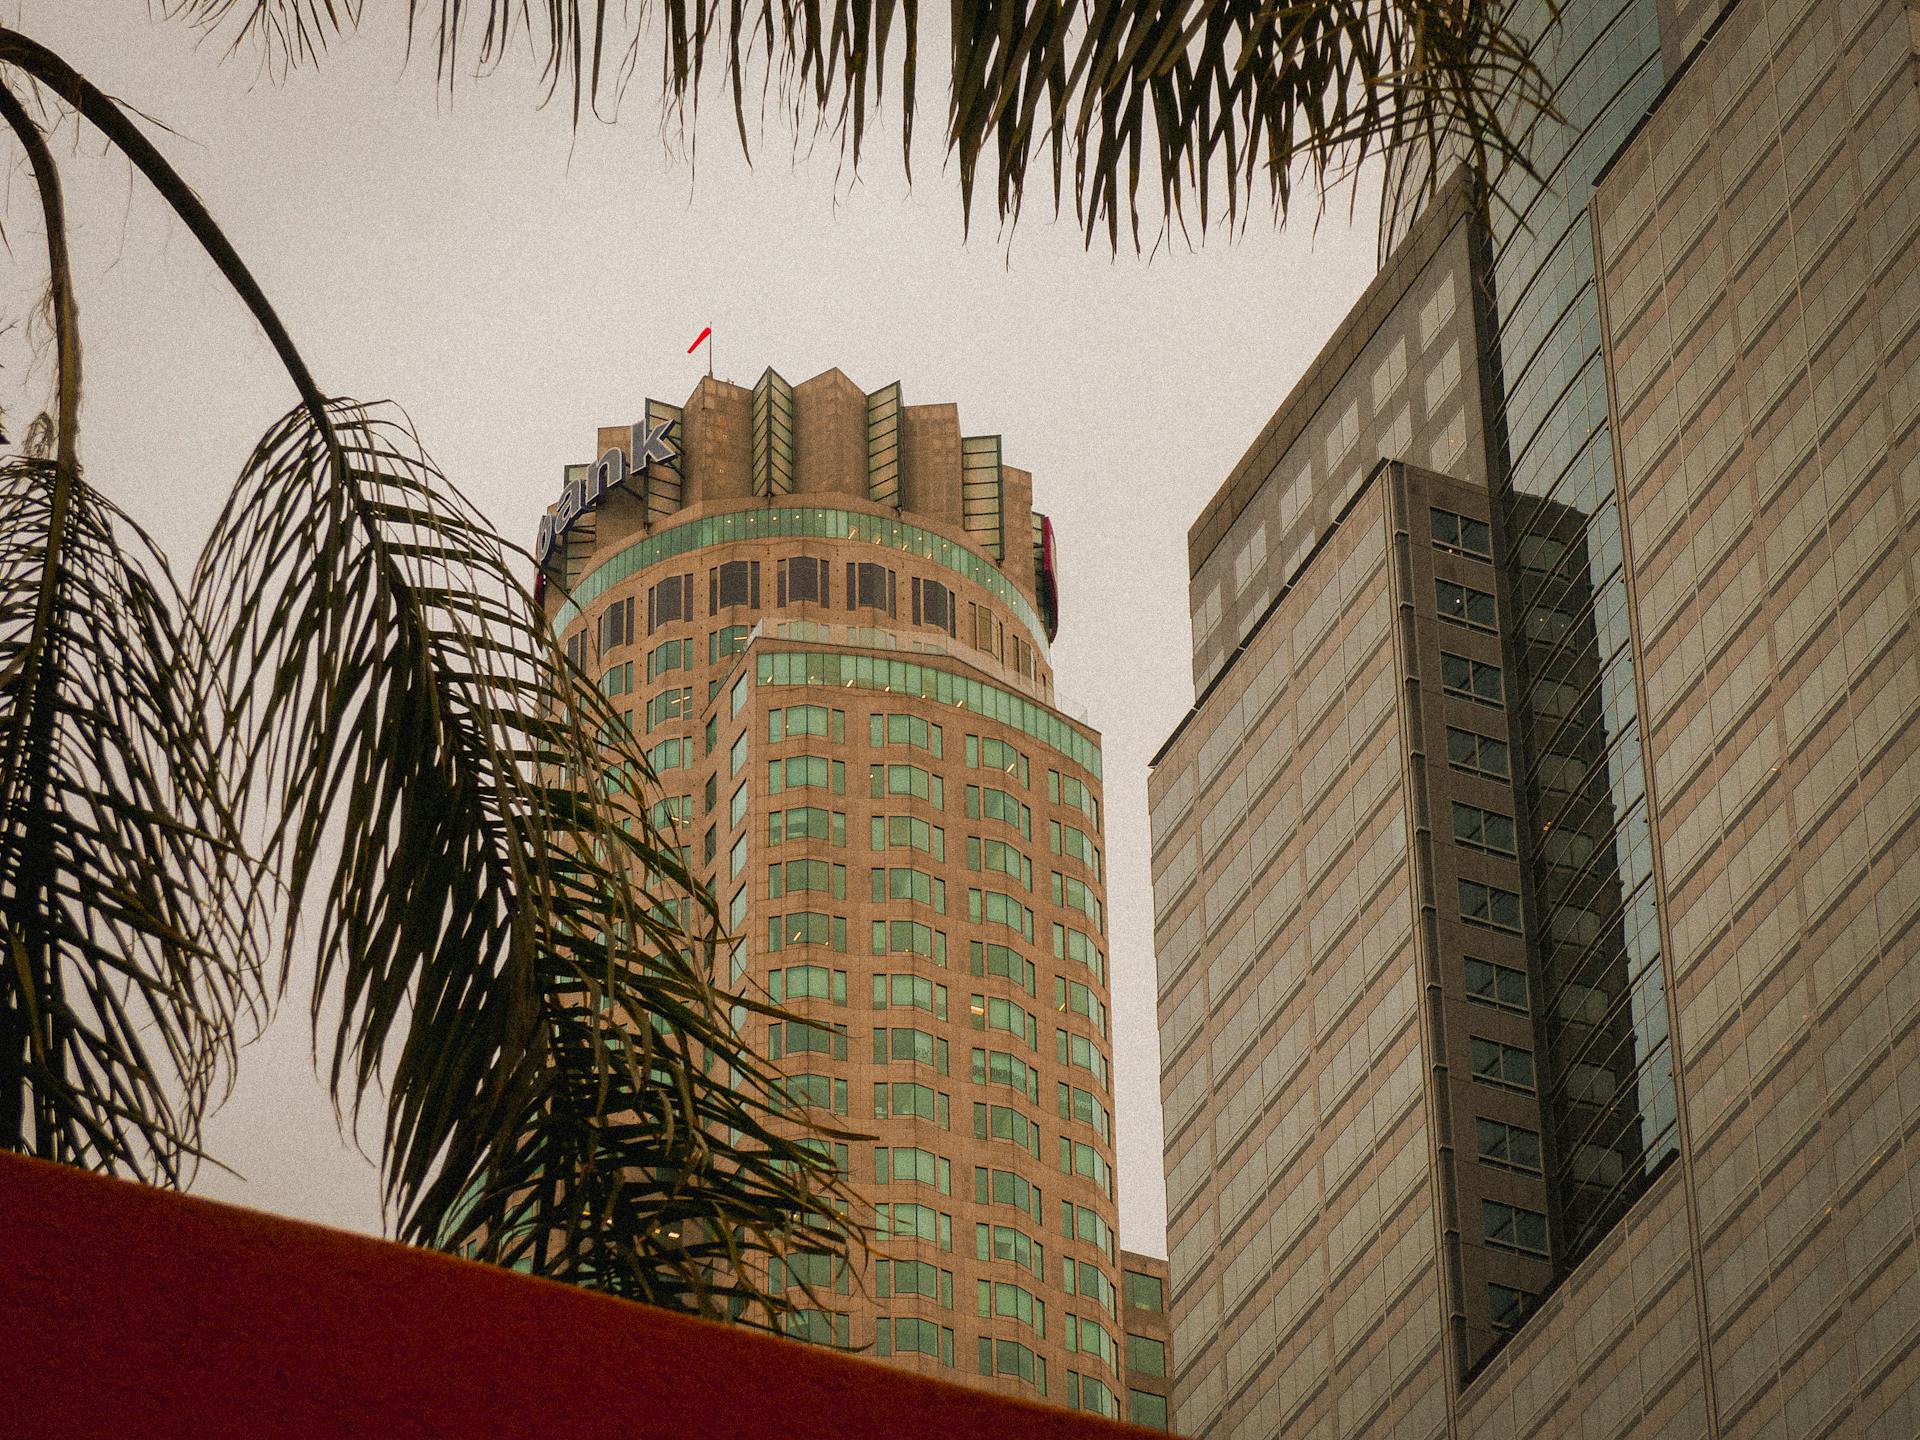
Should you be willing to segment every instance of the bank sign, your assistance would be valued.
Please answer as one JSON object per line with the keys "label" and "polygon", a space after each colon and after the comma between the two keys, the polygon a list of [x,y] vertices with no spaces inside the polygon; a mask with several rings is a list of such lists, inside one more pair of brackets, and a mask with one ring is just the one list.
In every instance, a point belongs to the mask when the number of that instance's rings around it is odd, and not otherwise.
{"label": "bank sign", "polygon": [[679,459],[679,452],[666,438],[673,421],[665,421],[650,427],[644,424],[633,425],[629,450],[612,446],[582,477],[566,484],[555,509],[540,519],[534,551],[537,563],[543,567],[578,516],[597,506],[610,488],[627,485],[632,475],[644,476],[654,462],[670,463]]}

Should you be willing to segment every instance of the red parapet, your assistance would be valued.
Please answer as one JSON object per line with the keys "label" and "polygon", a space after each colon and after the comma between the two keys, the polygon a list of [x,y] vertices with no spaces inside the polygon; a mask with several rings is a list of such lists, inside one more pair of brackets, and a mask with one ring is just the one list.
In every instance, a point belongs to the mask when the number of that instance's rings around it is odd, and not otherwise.
{"label": "red parapet", "polygon": [[1085,1440],[1146,1433],[1055,1408],[978,1392],[802,1345],[395,1244],[0,1153],[0,1434],[20,1440],[66,1437],[166,1440],[170,1437],[507,1437],[705,1440],[746,1436],[801,1440],[901,1440],[926,1432],[947,1440]]}

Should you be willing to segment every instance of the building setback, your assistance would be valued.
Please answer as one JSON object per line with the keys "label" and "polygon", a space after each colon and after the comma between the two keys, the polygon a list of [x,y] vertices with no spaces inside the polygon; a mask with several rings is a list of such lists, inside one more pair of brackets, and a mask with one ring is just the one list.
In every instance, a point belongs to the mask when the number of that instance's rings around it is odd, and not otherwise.
{"label": "building setback", "polygon": [[800,1255],[774,1265],[775,1289],[806,1279],[832,1302],[798,1316],[792,1333],[926,1373],[1118,1417],[1124,1392],[1114,1183],[1099,736],[1053,707],[1050,647],[1055,627],[1051,529],[1031,508],[1031,476],[1002,462],[998,437],[963,437],[953,405],[902,405],[897,384],[868,394],[835,369],[794,387],[769,369],[752,390],[706,378],[682,408],[648,401],[643,423],[600,431],[595,465],[567,467],[572,495],[543,530],[549,613],[569,652],[642,732],[661,784],[656,808],[715,892],[734,944],[720,980],[734,993],[772,999],[798,1018],[773,1022],[738,1010],[737,1021],[783,1072],[790,1103],[830,1126],[875,1137],[832,1141],[832,1154],[877,1217],[872,1259],[849,1274]]}
{"label": "building setback", "polygon": [[[1471,1070],[1470,1031],[1517,1048],[1529,1039],[1525,1012],[1491,1011],[1477,1029],[1452,1019],[1466,992],[1465,953],[1507,971],[1522,966],[1505,898],[1517,895],[1497,613],[1478,354],[1484,337],[1479,232],[1464,184],[1455,182],[1418,224],[1191,531],[1197,612],[1233,616],[1237,639],[1204,678],[1200,701],[1157,758],[1150,782],[1167,1164],[1176,1431],[1258,1435],[1320,1400],[1329,1413],[1414,1434],[1445,1418],[1445,1371],[1490,1348],[1496,1324],[1487,1278],[1520,1292],[1542,1285],[1544,1239],[1526,1219],[1523,1248],[1460,1243],[1459,1213],[1492,1199],[1533,1217],[1545,1210],[1537,1173],[1445,1162],[1474,1128],[1458,1094]],[[1455,802],[1497,819],[1481,853],[1432,856],[1428,827],[1451,827]],[[1501,1088],[1492,1109],[1538,1139],[1538,1106],[1517,1087]],[[1480,1286],[1462,1305],[1441,1284],[1441,1264],[1470,1267]],[[1454,901],[1463,877],[1480,887],[1482,923],[1469,932]],[[1378,459],[1386,445],[1456,467],[1466,478]],[[1453,731],[1472,741],[1457,769],[1445,761]],[[1257,563],[1276,551],[1293,565]]]}
{"label": "building setback", "polygon": [[1125,1418],[1133,1424],[1161,1430],[1170,1428],[1171,1338],[1166,1299],[1168,1273],[1166,1260],[1124,1250],[1121,1255],[1123,1308],[1122,1319],[1125,1332],[1125,1377],[1128,1390]]}
{"label": "building setback", "polygon": [[[1549,58],[1569,126],[1553,130],[1525,233],[1491,213],[1482,349],[1491,496],[1390,463],[1312,544],[1270,611],[1210,647],[1226,660],[1159,761],[1152,786],[1167,1120],[1177,1428],[1199,1435],[1914,1436],[1920,1426],[1920,1020],[1920,11],[1905,0],[1570,7]],[[1353,791],[1371,869],[1348,896],[1338,860],[1315,882],[1257,837],[1244,896],[1193,895],[1224,872],[1203,853],[1235,822],[1291,835],[1274,756],[1305,751],[1298,833],[1324,853],[1347,842],[1336,797]],[[1393,323],[1366,313],[1399,266],[1416,265],[1444,201],[1401,230],[1380,281],[1290,400],[1324,428],[1342,393],[1319,373]],[[1330,647],[1384,598],[1398,615],[1397,707],[1378,717],[1344,647],[1336,683]],[[1193,535],[1224,531],[1216,511],[1268,507],[1289,472],[1257,445]],[[1425,635],[1475,629],[1474,605],[1492,628],[1442,662],[1438,700],[1423,667]],[[1367,939],[1411,894],[1412,925],[1369,953]],[[1341,1048],[1346,1014],[1383,1017],[1363,1049]],[[1345,765],[1304,775],[1345,724]],[[1360,561],[1356,525],[1392,552]],[[1304,619],[1329,594],[1331,639]],[[1197,550],[1193,605],[1209,603]]]}

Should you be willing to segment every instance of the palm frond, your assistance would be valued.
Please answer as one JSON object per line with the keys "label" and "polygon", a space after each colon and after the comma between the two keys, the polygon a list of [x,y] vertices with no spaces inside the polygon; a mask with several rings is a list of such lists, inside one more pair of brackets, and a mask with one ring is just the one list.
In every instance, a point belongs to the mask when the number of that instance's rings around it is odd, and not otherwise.
{"label": "palm frond", "polygon": [[303,406],[261,440],[210,543],[196,583],[196,602],[223,617],[219,641],[223,682],[241,701],[230,717],[234,774],[283,819],[266,852],[295,899],[319,899],[314,1018],[331,992],[343,1000],[331,1047],[331,1085],[343,1104],[388,1087],[385,1183],[401,1236],[679,1308],[712,1308],[724,1299],[778,1309],[755,1275],[767,1252],[794,1247],[843,1251],[852,1233],[834,1166],[774,1111],[773,1076],[735,1033],[710,978],[719,929],[713,901],[647,814],[654,774],[618,714],[561,653],[504,545],[428,460],[403,421],[335,400],[319,419]]}
{"label": "palm frond", "polygon": [[[1510,22],[1511,0],[956,0],[952,6],[947,147],[958,163],[965,213],[971,217],[979,182],[990,175],[998,217],[1018,219],[1035,156],[1045,157],[1056,212],[1070,199],[1090,245],[1102,229],[1117,249],[1123,222],[1137,247],[1146,215],[1162,227],[1244,222],[1263,194],[1276,214],[1285,210],[1302,175],[1320,195],[1375,154],[1418,155],[1423,163],[1399,169],[1432,189],[1458,158],[1485,174],[1528,162],[1521,137],[1552,100],[1528,39]],[[408,0],[409,37],[430,37],[440,79],[447,84],[468,64],[485,72],[523,44],[537,59],[549,89],[570,95],[575,116],[617,103],[650,26],[660,30],[662,94],[668,118],[689,123],[710,58],[721,56],[742,145],[749,143],[748,92],[776,86],[802,133],[822,127],[839,136],[855,168],[895,65],[909,174],[919,43],[917,0],[727,0],[640,0],[617,6],[594,0]],[[231,20],[281,58],[318,58],[327,32],[357,21],[360,6],[336,0],[174,0],[174,9],[208,26]]]}
{"label": "palm frond", "polygon": [[227,806],[204,701],[190,680],[201,672],[199,640],[162,559],[143,534],[82,478],[51,460],[21,458],[0,465],[0,946],[0,1142],[77,1165],[177,1184],[198,1150],[199,1119],[234,1058],[237,1024],[260,1013],[258,913],[248,902],[253,877]]}

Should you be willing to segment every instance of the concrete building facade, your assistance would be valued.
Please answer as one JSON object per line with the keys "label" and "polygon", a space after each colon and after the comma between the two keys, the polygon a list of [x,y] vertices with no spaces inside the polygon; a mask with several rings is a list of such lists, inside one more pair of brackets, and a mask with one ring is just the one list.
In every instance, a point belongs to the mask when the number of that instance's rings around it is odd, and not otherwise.
{"label": "concrete building facade", "polygon": [[[1381,972],[1350,937],[1287,972],[1285,930],[1240,962],[1230,929],[1183,931],[1182,848],[1247,759],[1243,667],[1274,650],[1273,615],[1213,647],[1231,658],[1161,758],[1154,782],[1175,1332],[1190,1327],[1175,1385],[1176,1427],[1204,1435],[1793,1437],[1920,1434],[1920,947],[1920,139],[1920,17],[1909,0],[1570,5],[1550,56],[1565,97],[1525,232],[1493,222],[1482,347],[1491,567],[1475,571],[1431,541],[1456,587],[1487,574],[1509,766],[1477,789],[1488,812],[1509,801],[1516,855],[1443,818],[1436,746],[1417,665],[1400,670],[1398,763],[1410,848],[1370,847],[1412,897],[1412,937]],[[1421,1026],[1420,1091],[1389,1106],[1369,1164],[1425,1149],[1390,1195],[1333,1190],[1346,1070],[1291,1016],[1357,950],[1370,987],[1415,976],[1414,1012],[1365,1056],[1372,1075],[1395,1063]],[[1239,1228],[1238,1159],[1197,1169],[1187,1115],[1228,1115],[1245,1083],[1198,1072],[1195,1044],[1268,988],[1273,1021],[1244,1062],[1289,1078],[1229,1135],[1260,1135],[1269,1188],[1253,1212],[1314,1216],[1256,1236]],[[1290,587],[1359,615],[1386,596],[1415,631],[1454,600],[1388,568],[1354,592],[1329,565],[1363,501],[1297,570]],[[1318,1237],[1344,1224],[1392,1242],[1387,1315]],[[1267,871],[1241,903],[1256,909],[1331,904],[1338,871],[1311,888]],[[1323,1341],[1314,1321],[1352,1306],[1375,1333],[1408,1336],[1362,1392],[1365,1349],[1336,1318]],[[1283,671],[1260,713],[1297,712],[1323,669]],[[1284,1296],[1274,1332],[1252,1342],[1237,1293]],[[1182,1014],[1196,971],[1248,976],[1208,995],[1206,1016]],[[1515,892],[1487,905],[1498,953],[1476,932],[1466,886]],[[1311,371],[1291,400],[1323,417],[1340,396]],[[1382,283],[1417,250],[1433,207],[1399,232]],[[1287,474],[1264,459],[1221,493],[1271,491]],[[1416,472],[1408,466],[1400,533],[1413,555]],[[1326,355],[1382,324],[1357,313]],[[1466,929],[1448,934],[1450,864]],[[1487,1167],[1511,1171],[1508,1191],[1477,1181]]]}
{"label": "concrete building facade", "polygon": [[831,1301],[801,1314],[792,1333],[931,1374],[1118,1417],[1125,1397],[1114,1181],[1099,736],[1051,705],[1055,598],[1051,528],[1032,509],[1032,478],[1002,461],[999,438],[963,436],[953,405],[902,405],[897,384],[869,394],[835,370],[793,387],[770,369],[752,389],[706,378],[682,408],[649,402],[642,423],[600,431],[596,462],[568,468],[566,496],[541,531],[550,615],[569,652],[642,731],[660,783],[657,809],[715,892],[733,944],[721,985],[781,1005],[797,1018],[772,1021],[740,1009],[735,1020],[783,1071],[789,1103],[849,1137],[825,1143],[872,1210],[873,1258],[852,1274],[801,1255],[774,1265],[775,1288],[805,1280]]}

